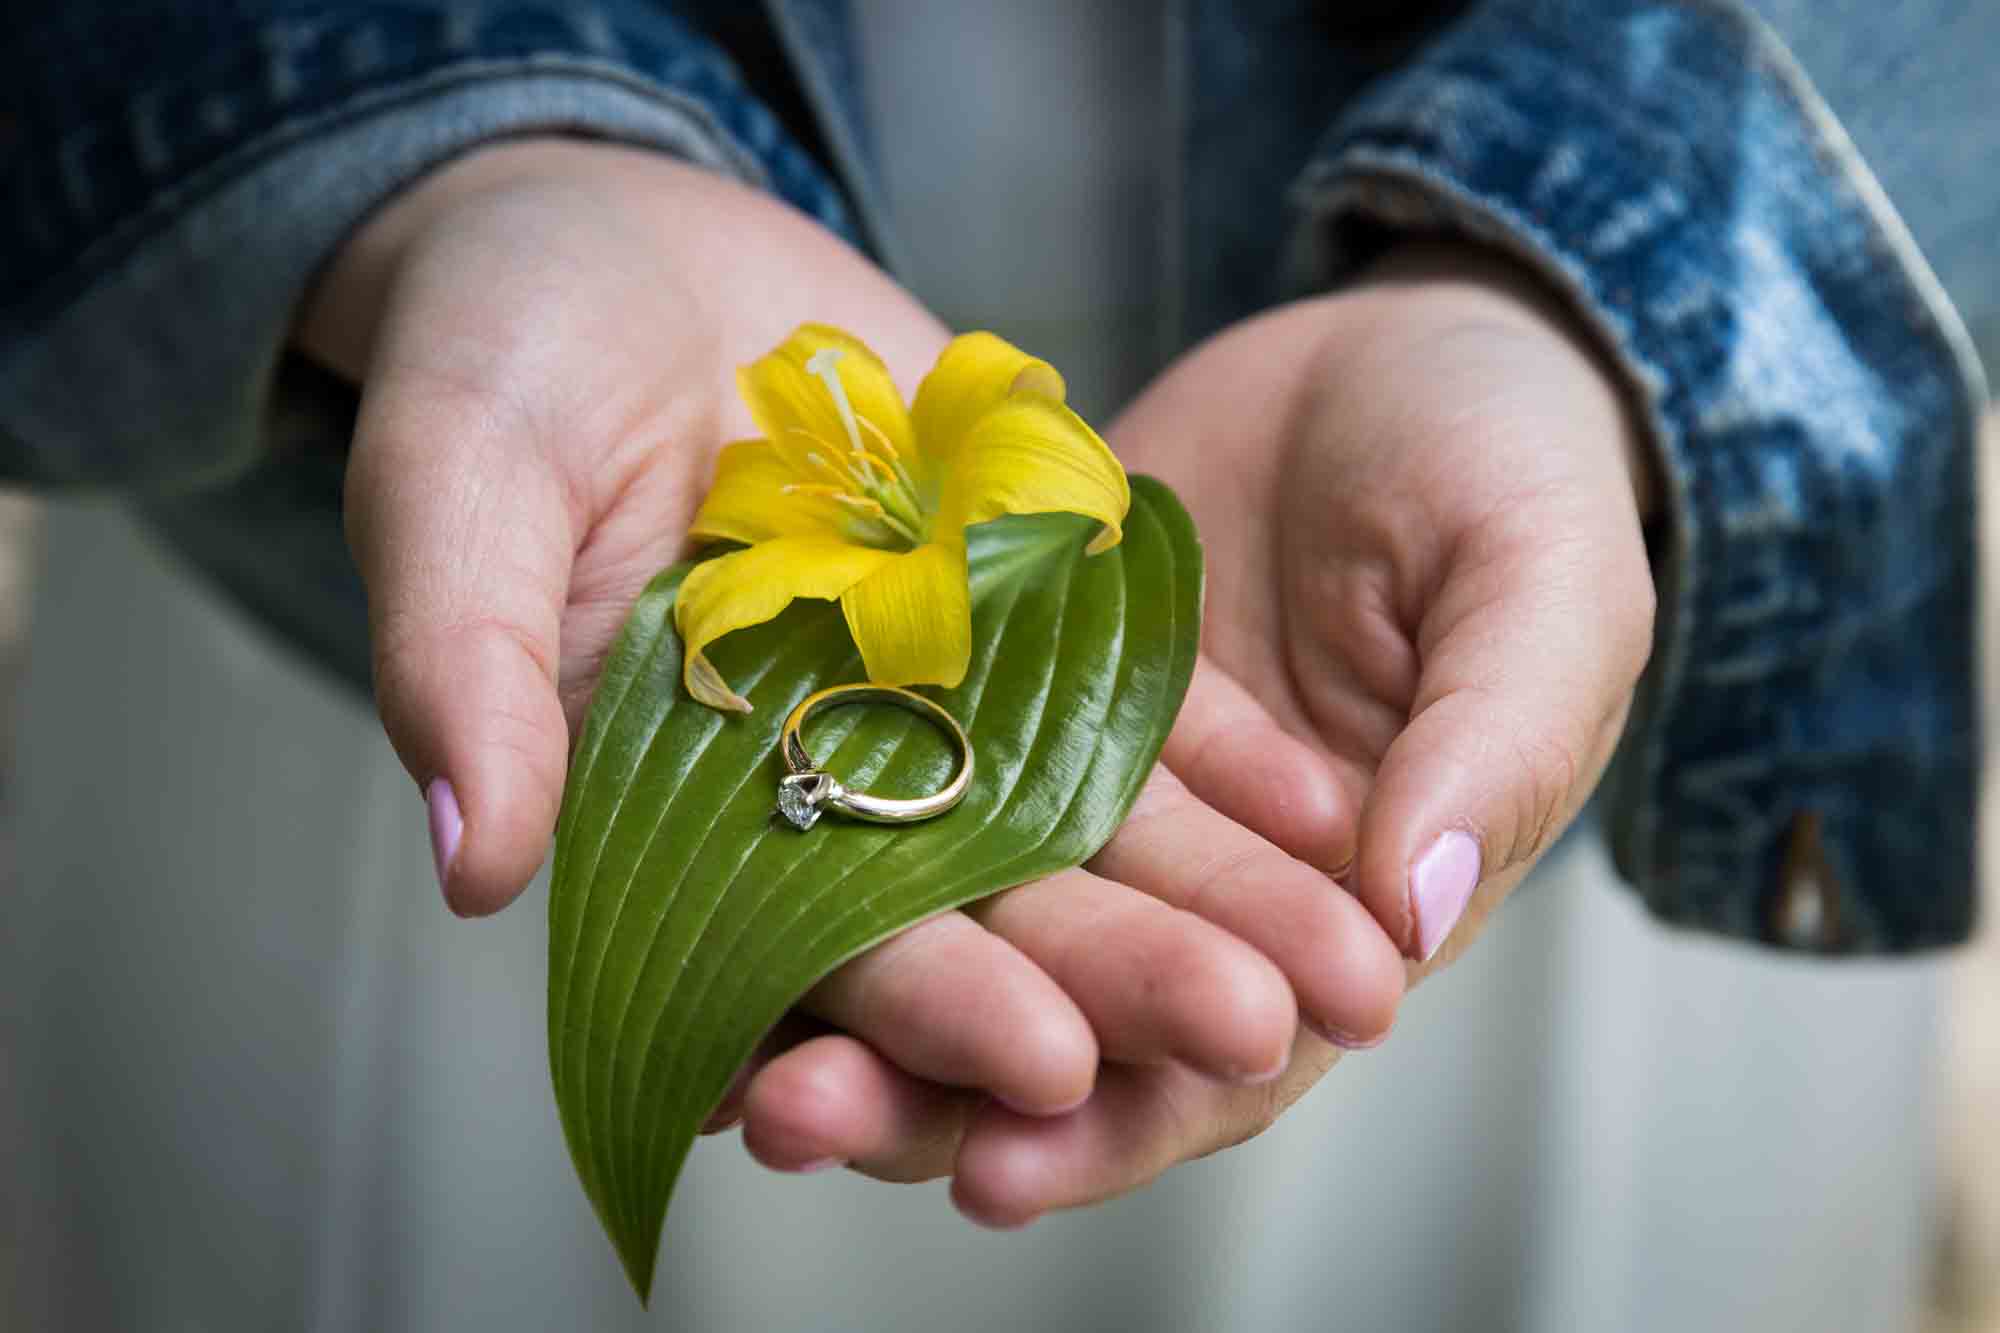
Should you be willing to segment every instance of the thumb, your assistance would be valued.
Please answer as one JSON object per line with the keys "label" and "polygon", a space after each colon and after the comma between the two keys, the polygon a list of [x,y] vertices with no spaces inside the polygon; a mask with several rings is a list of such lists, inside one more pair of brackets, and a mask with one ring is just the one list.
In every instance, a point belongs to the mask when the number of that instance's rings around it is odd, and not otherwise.
{"label": "thumb", "polygon": [[419,371],[389,371],[368,382],[347,475],[346,520],[349,543],[367,588],[376,699],[385,729],[405,767],[425,793],[437,872],[448,907],[462,916],[486,915],[512,902],[540,866],[553,831],[564,781],[569,736],[557,689],[560,623],[567,596],[576,527],[567,488],[524,413],[499,395],[443,384]]}
{"label": "thumb", "polygon": [[[1577,560],[1544,551],[1534,558],[1488,563],[1444,586],[1423,628],[1422,669],[1409,723],[1385,752],[1361,814],[1353,888],[1409,957],[1426,962],[1437,954],[1482,884],[1509,888],[1580,811],[1614,750],[1650,645],[1653,601],[1641,551],[1636,583],[1626,561],[1586,552]],[[1496,573],[1504,592],[1492,594]]]}

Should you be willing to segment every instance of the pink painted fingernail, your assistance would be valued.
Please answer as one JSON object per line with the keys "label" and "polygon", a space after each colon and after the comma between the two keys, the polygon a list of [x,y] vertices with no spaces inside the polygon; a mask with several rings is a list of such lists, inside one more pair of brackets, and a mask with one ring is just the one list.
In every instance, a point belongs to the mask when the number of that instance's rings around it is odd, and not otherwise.
{"label": "pink painted fingernail", "polygon": [[837,1156],[829,1156],[813,1160],[792,1169],[794,1173],[803,1175],[819,1173],[830,1169],[846,1165],[845,1159]]}
{"label": "pink painted fingernail", "polygon": [[449,874],[462,840],[464,821],[453,787],[447,778],[438,775],[426,789],[430,834],[437,877],[441,888],[448,886]]}
{"label": "pink painted fingernail", "polygon": [[1419,957],[1425,962],[1434,956],[1462,915],[1479,879],[1482,855],[1477,840],[1461,830],[1450,830],[1439,836],[1410,869],[1410,893],[1416,922]]}

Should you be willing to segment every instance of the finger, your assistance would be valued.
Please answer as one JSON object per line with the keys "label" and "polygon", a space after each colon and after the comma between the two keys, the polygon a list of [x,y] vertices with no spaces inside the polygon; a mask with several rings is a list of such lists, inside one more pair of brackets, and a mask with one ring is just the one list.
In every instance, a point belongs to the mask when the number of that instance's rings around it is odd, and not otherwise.
{"label": "finger", "polygon": [[1059,1118],[1032,1119],[989,1104],[970,1117],[953,1169],[952,1200],[965,1216],[987,1227],[1009,1229],[1023,1226],[1047,1211],[1097,1204],[1145,1185],[1172,1166],[1240,1143],[1265,1129],[1337,1061],[1341,1052],[1309,1035],[1301,1035],[1285,1078],[1264,1088],[1225,1088],[1178,1066],[1106,1066],[1090,1101],[1073,1113]]}
{"label": "finger", "polygon": [[735,1076],[717,1105],[698,1130],[705,1135],[723,1131],[741,1122],[749,1085],[762,1070],[784,1053],[828,1031],[824,1025],[793,1010],[788,1013],[758,1045]]}
{"label": "finger", "polygon": [[1036,963],[1075,1003],[1089,1021],[1103,1059],[1140,1064],[1179,1060],[1226,1082],[1266,1083],[1283,1072],[1297,1022],[1291,989],[1278,969],[1255,949],[1199,917],[1078,868],[996,896],[968,910],[968,914]]}
{"label": "finger", "polygon": [[982,1090],[1030,1114],[1056,1113],[1074,1107],[1089,1095],[1100,1055],[1089,1021],[1055,981],[1013,946],[959,912],[949,912],[916,925],[844,965],[818,984],[803,1001],[804,1009],[867,1042],[908,1073],[941,1084]]}
{"label": "finger", "polygon": [[1161,755],[1164,762],[1197,797],[1222,814],[1251,829],[1300,860],[1332,873],[1344,868],[1353,857],[1356,810],[1323,757],[1309,745],[1284,729],[1242,685],[1205,655],[1199,659],[1184,702]]}
{"label": "finger", "polygon": [[1364,809],[1353,888],[1413,959],[1429,960],[1442,948],[1482,880],[1529,864],[1545,850],[1581,807],[1609,758],[1651,643],[1650,575],[1616,568],[1621,558],[1615,548],[1577,560],[1537,542],[1472,561],[1468,569],[1451,574],[1420,634],[1423,669],[1409,724],[1385,754]]}
{"label": "finger", "polygon": [[349,542],[368,591],[377,704],[390,739],[429,803],[436,866],[448,905],[461,915],[484,915],[512,901],[540,865],[553,829],[564,778],[568,733],[557,695],[558,633],[576,537],[566,489],[525,415],[498,397],[411,371],[387,369],[370,378],[347,476],[346,514]]}
{"label": "finger", "polygon": [[1276,965],[1294,991],[1301,1020],[1330,1039],[1348,1046],[1370,1046],[1387,1034],[1403,992],[1405,971],[1395,943],[1362,905],[1320,871],[1292,857],[1201,802],[1168,771],[1156,770],[1120,831],[1089,864],[1095,872],[1195,914],[1246,943]]}
{"label": "finger", "polygon": [[804,1173],[846,1164],[880,1179],[905,1182],[934,1178],[950,1171],[968,1114],[984,1100],[979,1094],[944,1087],[911,1076],[852,1036],[832,1033],[807,1042],[779,1056],[751,1079],[744,1100],[744,1145],[759,1162],[775,1170]]}

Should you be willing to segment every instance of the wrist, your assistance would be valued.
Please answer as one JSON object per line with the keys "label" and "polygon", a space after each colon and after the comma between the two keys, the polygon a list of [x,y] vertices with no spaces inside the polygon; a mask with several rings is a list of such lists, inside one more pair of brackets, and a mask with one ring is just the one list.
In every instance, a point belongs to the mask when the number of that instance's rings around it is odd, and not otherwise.
{"label": "wrist", "polygon": [[538,172],[561,171],[571,149],[582,146],[581,141],[535,138],[503,141],[481,147],[438,166],[404,187],[344,238],[301,299],[292,329],[292,344],[308,356],[357,382],[361,379],[394,273],[414,240],[467,200]]}
{"label": "wrist", "polygon": [[[645,219],[671,214],[675,203],[699,209],[704,205],[688,196],[714,194],[751,198],[758,208],[787,213],[783,206],[715,171],[653,151],[580,138],[539,136],[495,141],[447,161],[407,184],[340,243],[300,302],[291,341],[301,351],[351,379],[361,380],[381,318],[405,262],[432,237],[477,230],[466,225],[479,215],[512,207],[512,200],[533,199],[515,218],[527,230],[563,216],[573,224],[589,219],[620,219],[637,226]],[[654,250],[664,253],[667,238],[648,236]]]}
{"label": "wrist", "polygon": [[357,382],[363,378],[384,312],[430,277],[426,318],[446,318],[459,303],[435,281],[442,270],[461,289],[485,273],[538,274],[550,294],[672,311],[674,332],[738,360],[782,339],[797,323],[817,319],[872,330],[891,365],[928,364],[945,332],[887,276],[839,237],[773,195],[713,169],[658,152],[584,139],[544,137],[495,142],[440,166],[403,189],[342,242],[298,307],[292,343],[308,355]]}
{"label": "wrist", "polygon": [[1440,316],[1453,323],[1485,323],[1560,346],[1607,408],[1606,445],[1615,448],[1629,483],[1641,523],[1651,522],[1658,515],[1662,481],[1657,449],[1643,426],[1629,386],[1602,340],[1540,273],[1492,248],[1437,237],[1405,241],[1389,249],[1360,275],[1359,291],[1380,291],[1390,300],[1435,302]]}

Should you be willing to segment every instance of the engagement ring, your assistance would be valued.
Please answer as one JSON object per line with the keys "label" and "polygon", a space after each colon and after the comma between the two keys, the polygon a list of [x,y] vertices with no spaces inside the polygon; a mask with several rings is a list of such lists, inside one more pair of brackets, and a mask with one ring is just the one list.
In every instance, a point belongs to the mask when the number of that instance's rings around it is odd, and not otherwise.
{"label": "engagement ring", "polygon": [[[781,750],[790,774],[780,780],[777,811],[800,831],[809,830],[827,809],[860,821],[884,824],[916,823],[951,810],[965,797],[973,772],[973,755],[966,735],[949,713],[926,697],[895,687],[851,683],[822,690],[807,697],[788,716],[781,735]],[[832,708],[865,703],[885,703],[905,709],[927,720],[950,738],[959,760],[957,769],[941,791],[918,798],[887,798],[848,788],[820,766],[805,747],[800,730],[811,717]]]}

